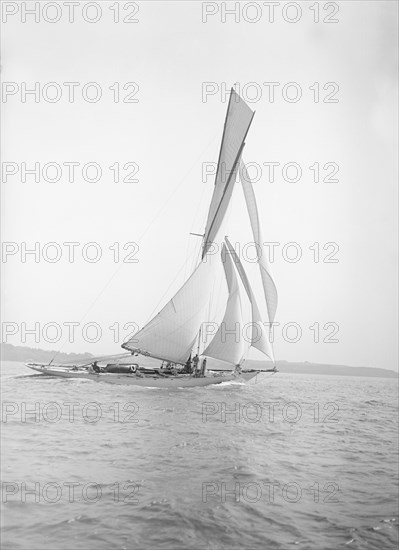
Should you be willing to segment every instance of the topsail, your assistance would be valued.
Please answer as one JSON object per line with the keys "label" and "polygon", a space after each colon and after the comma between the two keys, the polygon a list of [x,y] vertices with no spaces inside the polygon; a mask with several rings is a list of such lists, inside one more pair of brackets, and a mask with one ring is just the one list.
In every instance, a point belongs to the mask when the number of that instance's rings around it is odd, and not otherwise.
{"label": "topsail", "polygon": [[263,242],[261,231],[257,206],[253,187],[243,160],[240,165],[240,178],[244,192],[246,202],[252,230],[255,244],[256,244],[258,253],[258,262],[266,301],[269,320],[271,324],[274,322],[278,299],[277,290],[273,280],[270,267],[262,251],[262,246]]}
{"label": "topsail", "polygon": [[226,117],[216,174],[214,190],[210,206],[205,230],[202,257],[204,257],[216,236],[225,216],[234,186],[237,172],[239,168],[240,158],[244,146],[244,142],[252,120],[254,113],[235,91],[232,88]]}

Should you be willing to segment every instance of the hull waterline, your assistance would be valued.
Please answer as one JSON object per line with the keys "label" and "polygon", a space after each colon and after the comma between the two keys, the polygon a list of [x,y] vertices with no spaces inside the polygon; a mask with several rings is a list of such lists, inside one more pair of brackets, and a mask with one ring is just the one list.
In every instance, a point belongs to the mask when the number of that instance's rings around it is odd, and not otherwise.
{"label": "hull waterline", "polygon": [[139,377],[134,374],[130,374],[90,373],[86,371],[73,371],[68,368],[55,368],[34,364],[26,363],[27,367],[44,375],[59,378],[86,379],[95,382],[103,382],[112,384],[129,385],[148,387],[171,388],[198,387],[219,384],[225,382],[231,382],[244,383],[257,376],[260,371],[245,371],[238,375],[234,374],[228,375],[219,375],[200,377],[195,377],[188,375],[165,376],[147,375]]}

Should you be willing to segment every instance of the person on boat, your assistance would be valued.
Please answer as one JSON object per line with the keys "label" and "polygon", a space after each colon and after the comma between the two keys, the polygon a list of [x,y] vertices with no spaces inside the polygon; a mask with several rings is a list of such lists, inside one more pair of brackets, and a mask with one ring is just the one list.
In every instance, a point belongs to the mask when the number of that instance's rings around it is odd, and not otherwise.
{"label": "person on boat", "polygon": [[197,376],[197,374],[199,359],[198,354],[196,354],[193,359],[193,372],[194,376]]}
{"label": "person on boat", "polygon": [[205,376],[206,368],[206,356],[202,362],[201,371],[201,376]]}
{"label": "person on boat", "polygon": [[184,368],[183,372],[189,374],[193,373],[192,372],[192,363],[191,354],[187,361]]}
{"label": "person on boat", "polygon": [[101,369],[97,362],[98,361],[94,361],[91,366],[92,368],[92,372],[97,373],[97,374],[101,372]]}
{"label": "person on boat", "polygon": [[169,362],[168,362],[166,366],[166,367],[163,368],[163,373],[168,374],[174,375],[178,373],[177,372],[174,364]]}

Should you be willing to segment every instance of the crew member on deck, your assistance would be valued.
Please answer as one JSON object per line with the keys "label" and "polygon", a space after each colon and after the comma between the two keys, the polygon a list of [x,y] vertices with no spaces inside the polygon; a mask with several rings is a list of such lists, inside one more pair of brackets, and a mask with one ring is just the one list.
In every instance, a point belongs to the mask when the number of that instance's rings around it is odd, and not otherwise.
{"label": "crew member on deck", "polygon": [[193,359],[193,372],[194,376],[197,376],[197,372],[199,360],[198,354],[196,354]]}
{"label": "crew member on deck", "polygon": [[192,373],[192,365],[191,354],[187,361],[185,365],[184,372],[190,374]]}
{"label": "crew member on deck", "polygon": [[168,362],[166,366],[166,367],[163,368],[163,373],[166,374],[176,375],[177,373],[177,371],[174,364],[170,362]]}
{"label": "crew member on deck", "polygon": [[97,361],[94,361],[92,365],[92,368],[94,372],[98,374],[99,372],[100,374],[101,369],[98,365]]}

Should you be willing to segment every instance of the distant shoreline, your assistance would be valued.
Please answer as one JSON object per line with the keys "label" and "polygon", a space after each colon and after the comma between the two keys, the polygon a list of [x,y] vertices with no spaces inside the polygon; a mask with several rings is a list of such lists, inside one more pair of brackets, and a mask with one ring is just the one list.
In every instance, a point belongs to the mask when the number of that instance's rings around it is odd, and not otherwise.
{"label": "distant shoreline", "polygon": [[281,364],[277,361],[278,372],[287,373],[331,375],[346,376],[369,377],[398,378],[399,373],[392,370],[372,367],[353,367],[341,365],[315,364],[305,362],[303,363],[291,363],[289,362]]}
{"label": "distant shoreline", "polygon": [[[279,373],[327,375],[394,378],[398,379],[399,373],[389,369],[370,367],[354,367],[343,365],[322,364],[316,363],[302,362],[276,361],[277,366]],[[58,353],[54,350],[49,351],[38,348],[33,348],[21,346],[14,346],[10,344],[1,344],[1,361],[28,362],[28,361],[47,362],[51,361],[56,354],[58,362],[73,362],[87,359],[88,361],[95,356],[89,353],[78,354],[74,353]],[[271,363],[267,361],[247,360],[244,365],[244,369],[257,369],[264,370],[271,367]]]}
{"label": "distant shoreline", "polygon": [[45,350],[38,348],[34,348],[22,346],[15,346],[5,343],[1,345],[1,360],[6,361],[27,362],[31,361],[42,362],[50,362],[57,355],[57,361],[63,362],[70,361],[72,362],[86,359],[90,360],[94,355],[88,353],[79,354],[75,353],[66,353],[58,352],[55,350]]}

